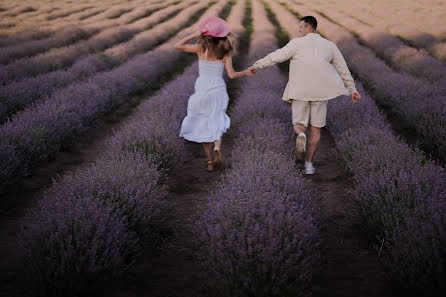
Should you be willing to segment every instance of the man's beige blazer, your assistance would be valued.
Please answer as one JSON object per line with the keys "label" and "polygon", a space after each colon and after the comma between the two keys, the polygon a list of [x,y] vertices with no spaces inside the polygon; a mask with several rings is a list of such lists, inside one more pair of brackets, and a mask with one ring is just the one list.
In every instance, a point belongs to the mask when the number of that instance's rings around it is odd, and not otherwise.
{"label": "man's beige blazer", "polygon": [[257,69],[261,69],[291,59],[290,63],[289,80],[286,86],[282,99],[288,102],[292,100],[309,101],[322,101],[331,99],[341,95],[348,95],[356,91],[355,84],[347,65],[340,51],[334,43],[322,37],[316,33],[310,33],[303,37],[292,39],[287,45],[269,54],[265,57],[255,62],[253,66]]}

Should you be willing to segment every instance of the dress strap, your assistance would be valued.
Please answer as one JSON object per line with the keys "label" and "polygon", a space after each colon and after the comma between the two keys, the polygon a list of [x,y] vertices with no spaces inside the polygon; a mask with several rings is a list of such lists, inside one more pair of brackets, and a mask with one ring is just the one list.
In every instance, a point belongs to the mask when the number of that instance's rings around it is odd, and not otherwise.
{"label": "dress strap", "polygon": [[208,52],[208,48],[206,48],[205,55],[205,60],[207,61]]}

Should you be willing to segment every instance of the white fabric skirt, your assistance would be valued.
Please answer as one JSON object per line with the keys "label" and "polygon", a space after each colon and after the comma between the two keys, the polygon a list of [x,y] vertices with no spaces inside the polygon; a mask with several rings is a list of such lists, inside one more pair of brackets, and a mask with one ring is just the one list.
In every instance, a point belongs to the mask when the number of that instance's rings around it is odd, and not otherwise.
{"label": "white fabric skirt", "polygon": [[199,76],[195,83],[195,93],[189,97],[186,116],[182,122],[180,136],[190,141],[201,143],[204,142],[211,142],[221,139],[223,133],[225,133],[230,126],[230,119],[226,113],[229,100],[224,79],[220,76]]}

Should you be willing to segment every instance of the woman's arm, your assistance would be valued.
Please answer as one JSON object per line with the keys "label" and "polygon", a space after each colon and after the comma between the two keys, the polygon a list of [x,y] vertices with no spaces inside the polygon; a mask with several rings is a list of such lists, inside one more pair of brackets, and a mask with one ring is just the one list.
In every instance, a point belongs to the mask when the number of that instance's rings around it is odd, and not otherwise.
{"label": "woman's arm", "polygon": [[226,71],[229,77],[229,78],[233,79],[245,76],[252,76],[254,73],[249,69],[239,72],[235,72],[233,66],[232,61],[232,57],[230,56],[226,56],[225,61],[225,65]]}
{"label": "woman's arm", "polygon": [[174,46],[177,49],[186,52],[195,53],[199,53],[201,50],[201,45],[199,44],[187,44],[187,42],[194,38],[196,38],[200,37],[202,33],[199,31],[197,31],[189,35],[177,42]]}

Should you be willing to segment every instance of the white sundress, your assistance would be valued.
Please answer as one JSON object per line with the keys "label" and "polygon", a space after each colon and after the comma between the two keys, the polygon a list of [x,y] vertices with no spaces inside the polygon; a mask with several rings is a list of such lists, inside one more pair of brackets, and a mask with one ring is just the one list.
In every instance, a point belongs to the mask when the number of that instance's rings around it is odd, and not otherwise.
{"label": "white sundress", "polygon": [[213,142],[221,139],[223,133],[225,133],[230,126],[230,119],[226,113],[227,105],[228,107],[229,97],[227,93],[226,86],[223,76],[224,64],[220,62],[203,60],[199,60],[199,75],[195,83],[195,93],[190,96],[188,101],[186,117],[183,119],[179,136],[191,141],[200,143],[205,142]]}

